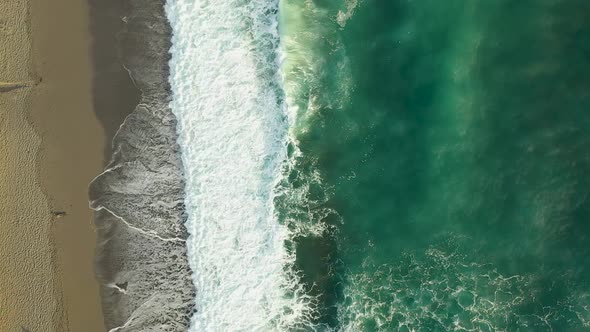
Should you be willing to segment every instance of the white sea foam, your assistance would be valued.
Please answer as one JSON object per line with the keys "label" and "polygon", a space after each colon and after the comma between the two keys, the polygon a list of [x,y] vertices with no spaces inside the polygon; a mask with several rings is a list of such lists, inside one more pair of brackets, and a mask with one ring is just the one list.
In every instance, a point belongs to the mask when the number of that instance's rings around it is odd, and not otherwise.
{"label": "white sea foam", "polygon": [[165,9],[173,30],[173,39],[170,81],[173,93],[172,109],[178,120],[178,130],[186,181],[186,210],[188,214],[187,226],[190,236],[187,242],[189,258],[196,290],[196,310],[191,323],[191,331],[253,331],[282,330],[303,325],[309,313],[308,300],[299,289],[299,283],[291,268],[295,257],[285,249],[284,242],[290,238],[289,230],[278,222],[273,206],[274,190],[281,177],[281,166],[286,160],[286,146],[289,121],[280,86],[278,55],[279,40],[277,22],[278,0],[216,0],[168,0]]}

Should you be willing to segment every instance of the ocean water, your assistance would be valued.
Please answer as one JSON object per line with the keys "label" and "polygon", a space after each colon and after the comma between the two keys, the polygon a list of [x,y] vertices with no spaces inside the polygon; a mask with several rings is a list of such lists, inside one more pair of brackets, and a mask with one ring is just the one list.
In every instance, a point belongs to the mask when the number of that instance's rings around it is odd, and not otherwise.
{"label": "ocean water", "polygon": [[214,1],[168,1],[166,10],[173,32],[173,41],[170,78],[173,95],[171,107],[178,120],[179,144],[181,148],[186,180],[185,204],[188,216],[188,253],[196,290],[196,312],[192,320],[193,331],[240,331],[283,330],[309,322],[308,297],[301,291],[303,287],[293,267],[296,253],[287,251],[285,243],[291,236],[290,230],[277,219],[273,202],[287,152],[289,118],[280,81],[279,65],[278,2],[264,0],[250,1],[235,0]]}
{"label": "ocean water", "polygon": [[583,0],[487,1],[307,0],[199,1],[168,1],[167,13],[174,32],[171,64],[172,108],[177,117],[185,175],[189,259],[197,292],[192,331],[582,331],[590,329],[590,118],[590,4]]}

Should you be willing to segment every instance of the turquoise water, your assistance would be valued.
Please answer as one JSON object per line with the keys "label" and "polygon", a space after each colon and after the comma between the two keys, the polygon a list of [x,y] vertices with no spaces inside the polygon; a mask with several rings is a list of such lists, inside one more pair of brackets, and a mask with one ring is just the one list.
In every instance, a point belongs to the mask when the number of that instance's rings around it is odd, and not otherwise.
{"label": "turquoise water", "polygon": [[292,164],[286,184],[291,193],[276,200],[283,221],[293,229],[300,228],[298,237],[287,246],[296,253],[296,262],[309,293],[317,297],[315,320],[321,330],[370,331],[590,331],[590,12],[590,2],[581,0],[489,1],[283,0],[281,4],[281,40],[285,57],[283,72],[286,95],[291,109],[297,114],[290,150]]}

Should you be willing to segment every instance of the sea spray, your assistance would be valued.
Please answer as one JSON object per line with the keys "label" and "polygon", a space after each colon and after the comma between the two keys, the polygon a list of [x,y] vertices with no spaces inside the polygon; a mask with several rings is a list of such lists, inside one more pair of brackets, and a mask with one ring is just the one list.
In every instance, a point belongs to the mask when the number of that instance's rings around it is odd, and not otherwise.
{"label": "sea spray", "polygon": [[287,157],[287,135],[290,125],[281,85],[278,59],[279,41],[277,21],[278,2],[262,0],[252,1],[197,1],[168,1],[166,11],[173,30],[173,38],[170,81],[173,93],[172,109],[178,120],[178,131],[186,182],[187,228],[190,234],[187,244],[196,292],[196,312],[192,319],[192,331],[256,331],[283,330],[308,327],[312,312],[310,300],[302,291],[298,276],[293,269],[294,255],[284,246],[293,234],[286,225],[279,223],[273,203]]}

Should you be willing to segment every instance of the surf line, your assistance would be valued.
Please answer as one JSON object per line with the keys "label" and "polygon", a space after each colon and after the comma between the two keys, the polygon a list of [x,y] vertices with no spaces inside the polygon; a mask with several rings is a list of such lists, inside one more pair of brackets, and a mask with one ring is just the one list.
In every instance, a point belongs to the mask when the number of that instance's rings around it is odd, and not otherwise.
{"label": "surf line", "polygon": [[169,78],[172,90],[171,108],[178,121],[177,127],[186,183],[185,205],[188,216],[186,226],[190,235],[187,241],[188,255],[196,290],[196,311],[191,322],[191,331],[237,331],[284,330],[307,325],[310,313],[309,299],[305,296],[297,276],[293,271],[294,255],[286,250],[285,243],[292,235],[287,227],[278,222],[274,206],[275,188],[283,176],[282,167],[287,158],[287,137],[290,124],[283,96],[279,68],[278,1],[256,0],[247,2],[230,0],[208,1],[168,0],[165,9],[173,31]]}

